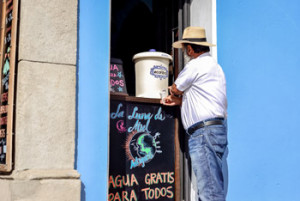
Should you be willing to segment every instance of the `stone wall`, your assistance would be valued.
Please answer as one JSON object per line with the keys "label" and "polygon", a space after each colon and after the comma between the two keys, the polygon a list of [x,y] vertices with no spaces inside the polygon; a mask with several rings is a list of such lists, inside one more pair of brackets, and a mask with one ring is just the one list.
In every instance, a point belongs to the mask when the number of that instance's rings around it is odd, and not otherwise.
{"label": "stone wall", "polygon": [[19,0],[20,7],[19,24],[17,74],[15,116],[14,171],[9,175],[0,175],[0,189],[1,201],[79,201],[81,184],[78,172],[74,170],[75,154],[76,100],[76,71],[77,37],[77,0],[51,0]]}

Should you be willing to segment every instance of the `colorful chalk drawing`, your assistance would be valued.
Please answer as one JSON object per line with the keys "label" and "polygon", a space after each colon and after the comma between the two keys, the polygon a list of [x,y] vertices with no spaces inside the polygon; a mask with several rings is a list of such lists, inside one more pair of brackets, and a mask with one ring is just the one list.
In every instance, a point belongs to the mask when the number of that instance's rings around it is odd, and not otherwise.
{"label": "colorful chalk drawing", "polygon": [[158,121],[164,121],[166,116],[162,113],[162,109],[160,106],[155,113],[140,111],[140,108],[137,106],[133,107],[131,112],[127,115],[127,120],[134,122],[130,126],[126,127],[125,122],[123,118],[125,117],[123,105],[122,103],[119,103],[117,107],[115,112],[111,112],[110,119],[118,119],[116,123],[116,128],[119,133],[127,133],[125,145],[126,154],[127,158],[131,161],[130,169],[141,166],[141,167],[145,167],[145,164],[151,161],[154,157],[156,153],[162,153],[159,146],[160,142],[158,139],[161,133],[156,132],[154,136],[150,134],[149,127],[151,120]]}
{"label": "colorful chalk drawing", "polygon": [[5,75],[7,75],[9,71],[9,68],[10,64],[9,66],[10,51],[10,47],[8,47],[6,52],[5,55],[5,63],[3,67],[3,72],[1,72]]}
{"label": "colorful chalk drawing", "polygon": [[125,125],[124,120],[119,120],[118,122],[117,120],[116,126],[117,130],[121,133],[126,132],[127,129],[126,129]]}
{"label": "colorful chalk drawing", "polygon": [[154,116],[154,120],[158,120],[163,121],[165,120],[164,114],[163,116],[162,111],[161,107],[160,107],[155,115],[149,112],[147,113],[143,112],[139,112],[139,106],[138,108],[137,106],[133,108],[132,114],[128,116],[128,119],[131,120],[136,120],[135,124],[133,126],[129,126],[127,130],[128,133],[130,133],[134,131],[139,132],[146,132],[150,133],[150,131],[148,129],[151,121]]}
{"label": "colorful chalk drawing", "polygon": [[[13,99],[14,96],[9,96],[9,94],[14,94],[14,87],[15,80],[14,76],[15,71],[15,67],[14,62],[10,62],[15,60],[15,45],[12,42],[16,40],[13,33],[16,33],[16,24],[18,23],[13,23],[13,20],[17,20],[17,17],[14,19],[14,12],[16,12],[14,6],[15,2],[13,0],[9,0],[4,4],[2,8],[3,13],[1,18],[2,18],[2,28],[3,33],[2,38],[3,44],[2,42],[1,48],[3,53],[2,55],[1,78],[1,84],[0,115],[1,113],[0,122],[1,127],[0,132],[0,145],[1,149],[0,158],[0,171],[7,172],[11,170],[11,157],[7,157],[12,155],[11,147],[13,146],[12,139],[12,130],[8,128],[10,128],[9,123],[11,125],[13,121]],[[8,100],[8,97],[11,97],[12,99]],[[6,153],[7,146],[9,148]],[[14,56],[12,59],[11,56]]]}
{"label": "colorful chalk drawing", "polygon": [[160,142],[158,139],[160,135],[161,134],[157,132],[153,137],[150,133],[144,132],[132,132],[127,136],[125,148],[127,157],[131,162],[130,169],[137,167],[145,167],[145,164],[151,161],[157,153],[159,154],[163,152],[159,149],[162,148],[159,146]]}
{"label": "colorful chalk drawing", "polygon": [[165,67],[161,65],[162,66],[158,66],[154,65],[150,70],[150,74],[156,78],[159,78],[160,80],[165,79],[168,77],[168,69]]}
{"label": "colorful chalk drawing", "polygon": [[[166,118],[160,106],[154,113],[150,112],[146,112],[142,110],[137,106],[133,107],[131,111],[126,115],[127,117],[126,123],[124,119],[125,115],[123,104],[119,103],[115,111],[110,113],[110,118],[113,120],[117,120],[115,124],[118,132],[127,134],[126,139],[125,146],[126,155],[130,162],[130,169],[138,167],[145,167],[145,164],[150,162],[158,152],[158,154],[162,153],[160,145],[160,141],[157,141],[161,134],[157,131],[153,136],[149,128],[151,121],[164,121]],[[130,126],[125,124],[127,124],[127,120],[131,122]]]}
{"label": "colorful chalk drawing", "polygon": [[123,68],[121,64],[113,64],[113,62],[110,66],[110,91],[113,92],[127,93],[126,85],[125,80],[124,74],[123,72]]}
{"label": "colorful chalk drawing", "polygon": [[110,157],[109,176],[108,187],[109,185],[108,201],[148,201],[152,200],[163,201],[174,201],[175,192],[174,151],[174,131],[175,127],[174,114],[173,110],[163,106],[156,104],[135,103],[116,100],[112,100],[110,106]]}

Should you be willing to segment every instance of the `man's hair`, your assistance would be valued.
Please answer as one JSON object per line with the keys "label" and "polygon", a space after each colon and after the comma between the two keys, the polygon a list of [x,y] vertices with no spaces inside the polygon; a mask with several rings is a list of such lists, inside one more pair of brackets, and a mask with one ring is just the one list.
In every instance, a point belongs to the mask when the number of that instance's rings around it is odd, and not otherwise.
{"label": "man's hair", "polygon": [[187,45],[191,45],[191,46],[195,53],[205,52],[209,52],[210,50],[209,46],[204,46],[193,44],[185,43],[184,46],[187,47]]}

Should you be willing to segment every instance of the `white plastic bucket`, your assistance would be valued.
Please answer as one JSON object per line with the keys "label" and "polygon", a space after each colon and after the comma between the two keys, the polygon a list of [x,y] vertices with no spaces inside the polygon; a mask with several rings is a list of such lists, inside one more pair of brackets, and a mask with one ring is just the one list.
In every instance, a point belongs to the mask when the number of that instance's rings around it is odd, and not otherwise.
{"label": "white plastic bucket", "polygon": [[161,92],[168,89],[169,65],[173,58],[168,54],[161,52],[142,52],[134,55],[133,60],[135,63],[135,69],[136,91],[136,97],[155,98],[161,98]]}

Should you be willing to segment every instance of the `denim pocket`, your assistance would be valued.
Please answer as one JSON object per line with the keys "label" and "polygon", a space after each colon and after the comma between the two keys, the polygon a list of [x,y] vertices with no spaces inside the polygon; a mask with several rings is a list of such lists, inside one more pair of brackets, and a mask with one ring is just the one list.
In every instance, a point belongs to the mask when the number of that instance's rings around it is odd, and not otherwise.
{"label": "denim pocket", "polygon": [[194,134],[191,136],[190,136],[188,141],[189,145],[189,152],[191,152],[195,151],[206,144],[205,141],[206,140],[204,136],[205,132],[205,128],[201,128],[201,129],[196,130]]}
{"label": "denim pocket", "polygon": [[221,125],[218,125],[214,126],[210,126],[209,128],[209,132],[208,139],[215,152],[219,158],[222,158],[227,146],[227,130],[226,126]]}

